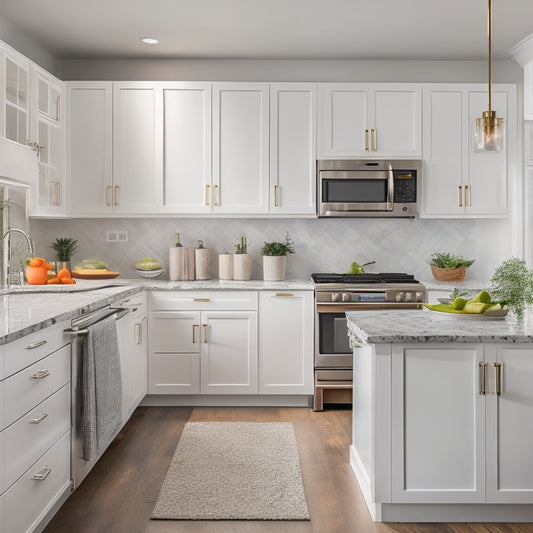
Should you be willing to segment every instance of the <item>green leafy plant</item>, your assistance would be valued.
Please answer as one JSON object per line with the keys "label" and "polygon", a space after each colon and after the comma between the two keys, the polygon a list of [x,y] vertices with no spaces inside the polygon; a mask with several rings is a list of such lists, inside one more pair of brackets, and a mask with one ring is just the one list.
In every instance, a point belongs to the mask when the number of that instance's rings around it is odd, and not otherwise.
{"label": "green leafy plant", "polygon": [[51,245],[57,256],[57,261],[69,261],[74,254],[77,248],[78,241],[74,239],[70,238],[57,238]]}
{"label": "green leafy plant", "polygon": [[525,260],[514,257],[503,262],[495,271],[490,281],[491,285],[491,292],[496,298],[500,299],[500,303],[509,307],[516,315],[520,319],[523,317],[526,306],[533,304],[533,270],[528,269]]}
{"label": "green leafy plant", "polygon": [[247,238],[243,236],[242,235],[240,242],[240,243],[235,244],[235,254],[247,254],[247,245],[248,247]]}
{"label": "green leafy plant", "polygon": [[449,297],[451,300],[455,300],[455,299],[464,297],[464,296],[468,295],[468,292],[460,289],[458,288],[454,288],[452,292],[450,293]]}
{"label": "green leafy plant", "polygon": [[457,255],[453,255],[449,253],[433,253],[430,264],[435,266],[439,268],[443,268],[452,269],[463,267],[468,267],[476,260],[466,260],[461,256]]}
{"label": "green leafy plant", "polygon": [[295,253],[294,243],[291,239],[288,232],[287,233],[283,242],[265,242],[263,246],[260,251],[260,254],[266,256],[284,256],[290,253]]}

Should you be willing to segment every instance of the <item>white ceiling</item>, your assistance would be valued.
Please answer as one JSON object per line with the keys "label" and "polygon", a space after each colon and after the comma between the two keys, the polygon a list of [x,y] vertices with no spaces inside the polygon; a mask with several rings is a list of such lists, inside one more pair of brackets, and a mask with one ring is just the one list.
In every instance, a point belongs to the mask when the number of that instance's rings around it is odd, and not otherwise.
{"label": "white ceiling", "polygon": [[[351,59],[482,59],[487,58],[486,0],[0,0],[0,15],[59,59],[192,58]],[[533,32],[533,0],[493,0],[493,59],[507,59],[512,46]],[[141,36],[157,37],[161,43],[150,47],[139,42]]]}

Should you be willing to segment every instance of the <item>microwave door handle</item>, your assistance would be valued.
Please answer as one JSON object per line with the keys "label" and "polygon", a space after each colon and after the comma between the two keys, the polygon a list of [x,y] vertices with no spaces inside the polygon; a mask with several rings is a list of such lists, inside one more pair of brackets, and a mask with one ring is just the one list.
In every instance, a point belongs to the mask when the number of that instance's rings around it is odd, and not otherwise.
{"label": "microwave door handle", "polygon": [[387,207],[388,211],[393,211],[394,205],[394,178],[393,173],[394,172],[390,171],[388,179],[387,201]]}

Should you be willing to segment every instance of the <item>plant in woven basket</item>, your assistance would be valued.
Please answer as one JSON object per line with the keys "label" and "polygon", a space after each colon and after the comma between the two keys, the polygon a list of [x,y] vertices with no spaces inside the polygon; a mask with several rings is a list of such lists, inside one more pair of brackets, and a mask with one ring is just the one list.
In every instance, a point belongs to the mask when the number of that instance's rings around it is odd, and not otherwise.
{"label": "plant in woven basket", "polygon": [[55,251],[58,261],[63,261],[68,262],[74,254],[77,248],[78,241],[74,239],[66,237],[67,238],[58,238],[52,243],[51,248]]}
{"label": "plant in woven basket", "polygon": [[466,269],[476,260],[468,260],[459,255],[455,255],[445,252],[437,252],[432,255],[430,264],[432,273],[435,279],[439,281],[463,281],[466,273]]}
{"label": "plant in woven basket", "polygon": [[503,262],[495,271],[491,280],[491,294],[495,297],[499,299],[501,304],[506,305],[514,312],[518,319],[522,319],[527,305],[533,304],[533,270],[528,269],[525,260],[513,257]]}

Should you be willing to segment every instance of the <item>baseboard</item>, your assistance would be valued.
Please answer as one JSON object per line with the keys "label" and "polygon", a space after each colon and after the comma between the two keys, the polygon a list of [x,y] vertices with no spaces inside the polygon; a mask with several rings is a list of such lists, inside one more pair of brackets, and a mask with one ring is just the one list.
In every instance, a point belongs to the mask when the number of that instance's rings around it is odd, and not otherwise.
{"label": "baseboard", "polygon": [[381,504],[373,502],[373,499],[370,478],[354,446],[350,445],[350,464],[362,493],[371,517],[373,521],[381,521]]}
{"label": "baseboard", "polygon": [[310,407],[310,395],[146,395],[139,405],[143,406],[150,406],[154,407],[166,406],[233,407],[299,407]]}

